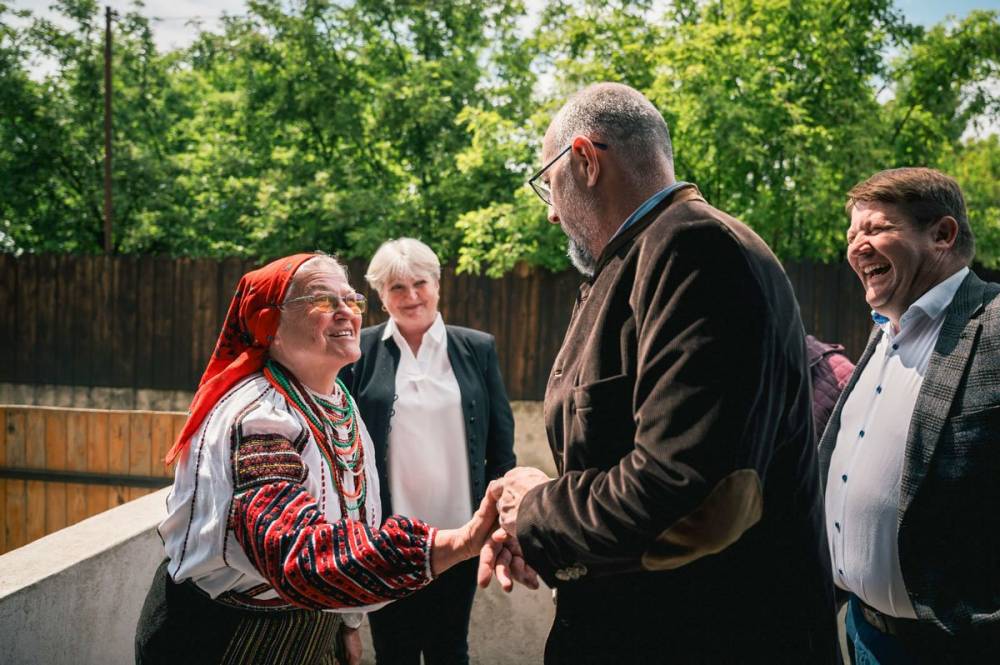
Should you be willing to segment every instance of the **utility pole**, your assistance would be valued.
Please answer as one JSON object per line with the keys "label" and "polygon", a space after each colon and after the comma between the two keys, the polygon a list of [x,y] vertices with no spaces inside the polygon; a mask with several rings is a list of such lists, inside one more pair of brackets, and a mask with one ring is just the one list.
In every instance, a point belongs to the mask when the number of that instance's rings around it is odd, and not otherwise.
{"label": "utility pole", "polygon": [[104,198],[104,252],[109,255],[113,253],[112,219],[112,66],[112,34],[111,30],[112,12],[110,6],[106,6],[106,23],[104,53]]}

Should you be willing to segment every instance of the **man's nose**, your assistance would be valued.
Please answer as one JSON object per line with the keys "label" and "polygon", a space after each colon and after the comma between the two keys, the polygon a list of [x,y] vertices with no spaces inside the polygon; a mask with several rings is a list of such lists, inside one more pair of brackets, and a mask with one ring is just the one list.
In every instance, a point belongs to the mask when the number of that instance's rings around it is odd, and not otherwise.
{"label": "man's nose", "polygon": [[547,218],[550,223],[556,224],[560,224],[560,219],[553,206],[549,203],[547,215]]}
{"label": "man's nose", "polygon": [[867,246],[867,241],[862,234],[858,234],[852,241],[848,242],[847,251],[848,256],[854,256],[863,253],[864,248]]}

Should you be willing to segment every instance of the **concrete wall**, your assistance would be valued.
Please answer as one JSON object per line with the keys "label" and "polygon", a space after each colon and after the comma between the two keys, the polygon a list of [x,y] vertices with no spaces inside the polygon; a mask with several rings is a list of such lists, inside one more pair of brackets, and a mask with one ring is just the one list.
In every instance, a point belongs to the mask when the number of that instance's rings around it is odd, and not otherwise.
{"label": "concrete wall", "polygon": [[[0,557],[0,662],[23,664],[112,664],[133,662],[133,641],[136,622],[154,570],[163,557],[162,545],[153,528],[165,515],[165,499],[167,488],[91,518]],[[475,663],[518,663],[541,662],[545,637],[555,612],[548,589],[532,592],[519,588],[505,595],[494,581],[488,589],[477,593],[470,630],[470,655]],[[365,625],[365,663],[373,663],[371,641]]]}
{"label": "concrete wall", "polygon": [[133,661],[134,628],[152,574],[162,557],[162,543],[152,528],[165,514],[165,489],[54,533],[0,557],[0,661],[19,664],[104,663],[128,663]]}

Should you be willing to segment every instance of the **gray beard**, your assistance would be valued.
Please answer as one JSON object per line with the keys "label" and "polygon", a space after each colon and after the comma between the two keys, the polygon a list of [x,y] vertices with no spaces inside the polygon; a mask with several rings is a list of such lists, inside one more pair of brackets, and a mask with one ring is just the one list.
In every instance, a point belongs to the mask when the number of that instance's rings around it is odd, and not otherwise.
{"label": "gray beard", "polygon": [[593,277],[596,267],[596,259],[586,248],[584,244],[571,237],[568,237],[567,254],[574,267],[582,274],[588,277]]}

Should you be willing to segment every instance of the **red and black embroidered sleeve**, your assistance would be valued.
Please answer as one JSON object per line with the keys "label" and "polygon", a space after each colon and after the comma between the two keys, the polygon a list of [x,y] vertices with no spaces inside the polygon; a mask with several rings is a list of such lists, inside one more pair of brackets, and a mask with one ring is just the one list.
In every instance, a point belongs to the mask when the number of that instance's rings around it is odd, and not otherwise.
{"label": "red and black embroidered sleeve", "polygon": [[295,445],[283,437],[256,435],[234,442],[233,454],[235,495],[230,516],[230,528],[255,567],[283,599],[297,606],[312,609],[361,607],[401,598],[429,583],[429,557],[435,529],[420,521],[393,515],[378,531],[359,521],[344,519],[332,524],[327,522],[315,498],[308,493],[301,483],[306,471]]}

